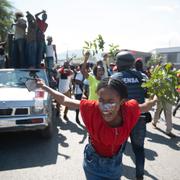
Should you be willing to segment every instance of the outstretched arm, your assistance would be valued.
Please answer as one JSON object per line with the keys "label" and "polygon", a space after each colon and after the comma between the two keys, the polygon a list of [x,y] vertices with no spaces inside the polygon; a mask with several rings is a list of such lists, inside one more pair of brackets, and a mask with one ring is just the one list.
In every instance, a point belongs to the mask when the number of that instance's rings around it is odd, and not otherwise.
{"label": "outstretched arm", "polygon": [[84,57],[84,61],[82,65],[82,73],[86,79],[87,79],[89,75],[86,67],[87,67],[87,62],[89,58],[90,54],[88,51],[86,53],[85,51]]}
{"label": "outstretched arm", "polygon": [[73,109],[79,109],[80,103],[80,101],[78,100],[72,99],[57,91],[53,89],[48,86],[46,86],[44,82],[42,82],[44,81],[40,79],[36,79],[37,85],[39,87],[46,91],[50,94],[52,95],[52,97],[56,99],[58,103],[68,107],[68,108]]}
{"label": "outstretched arm", "polygon": [[45,12],[47,11],[43,10],[42,11],[36,14],[35,15],[36,19],[40,18],[38,16],[43,13],[47,13]]}
{"label": "outstretched arm", "polygon": [[147,111],[151,110],[152,107],[156,104],[157,100],[157,96],[154,96],[153,99],[147,101],[142,104],[139,104],[139,106],[142,112],[149,112]]}

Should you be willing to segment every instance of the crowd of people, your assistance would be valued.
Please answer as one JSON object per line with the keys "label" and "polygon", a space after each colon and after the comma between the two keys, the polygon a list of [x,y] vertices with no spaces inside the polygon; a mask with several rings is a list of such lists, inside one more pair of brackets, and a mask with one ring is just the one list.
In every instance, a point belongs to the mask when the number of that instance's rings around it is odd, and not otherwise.
{"label": "crowd of people", "polygon": [[[47,19],[47,14],[45,10],[41,10],[43,11],[36,13],[38,14],[32,15],[28,10],[26,13],[26,18],[25,18],[23,13],[19,11],[15,13],[14,23],[11,25],[13,37],[12,35],[12,38],[10,46],[8,43],[8,48],[11,47],[11,53],[7,56],[9,56],[10,62],[8,62],[8,59],[3,57],[2,56],[2,55],[6,55],[5,50],[5,46],[8,42],[4,42],[4,46],[0,44],[1,54],[1,59],[3,58],[1,65],[1,68],[42,68],[42,63],[46,63],[45,64],[44,66],[48,69],[52,69],[54,65],[54,63],[57,63],[57,59],[56,46],[52,43],[54,39],[50,36],[45,37],[45,33],[48,27],[48,25],[46,21]],[[2,51],[3,48],[3,53]]]}
{"label": "crowd of people", "polygon": [[[89,81],[89,94],[87,99],[80,99],[79,97],[75,99],[67,96],[63,93],[57,91],[45,85],[42,80],[37,80],[38,85],[52,95],[56,99],[58,103],[72,109],[80,110],[82,119],[89,134],[89,142],[85,148],[84,153],[84,161],[83,165],[86,177],[88,180],[97,179],[119,179],[122,172],[122,156],[126,143],[128,137],[134,129],[136,136],[133,141],[137,155],[137,161],[136,168],[137,170],[136,179],[143,179],[144,171],[144,148],[143,150],[145,132],[138,134],[135,129],[136,124],[142,123],[144,120],[140,113],[149,111],[156,101],[156,98],[152,100],[138,102],[130,98],[127,84],[121,78],[113,76],[104,77],[104,67],[99,62],[95,65],[92,71],[90,71],[87,62],[90,55],[88,51],[84,56],[84,61],[80,68],[78,73],[82,73],[81,76],[76,75],[78,82],[76,85],[81,85],[83,80],[82,75]],[[134,59],[131,54],[130,64],[133,65]],[[119,55],[121,60],[124,60],[124,56]],[[137,130],[141,131],[139,124]],[[77,124],[81,122],[76,120]],[[66,73],[71,74],[67,70]],[[139,142],[139,138],[143,140]],[[138,85],[138,81],[133,81],[137,83]],[[142,122],[139,122],[141,118]]]}
{"label": "crowd of people", "polygon": [[[108,65],[107,61],[108,53],[104,54],[101,60],[96,62],[92,67],[88,61],[91,54],[87,51],[84,55],[84,59],[83,63],[72,68],[68,61],[65,62],[63,66],[56,70],[59,75],[58,86],[54,90],[47,86],[41,81],[39,81],[40,87],[47,91],[56,99],[57,103],[66,107],[62,118],[68,121],[67,108],[76,109],[76,115],[75,119],[78,124],[82,124],[79,117],[79,110],[83,121],[86,127],[90,137],[89,142],[84,151],[85,155],[83,164],[86,177],[88,180],[95,179],[109,178],[110,179],[119,179],[121,172],[121,161],[122,155],[125,149],[128,136],[130,136],[133,151],[135,156],[136,178],[137,180],[143,179],[144,175],[145,159],[145,154],[144,143],[146,135],[146,125],[149,119],[146,115],[147,111],[151,115],[149,111],[154,104],[159,101],[154,97],[155,99],[148,101],[144,101],[147,97],[147,90],[141,87],[142,83],[150,77],[149,69],[145,72],[143,65],[143,59],[139,58],[135,59],[131,53],[127,51],[120,51],[116,56],[115,62]],[[134,116],[130,118],[131,115],[124,110],[126,106],[133,98],[141,108],[141,104],[144,108],[134,112]],[[109,165],[106,168],[105,165],[100,163],[103,159],[104,162],[108,161],[113,157],[114,161],[119,160],[119,162],[116,167]],[[111,136],[109,131],[115,131],[119,137],[119,141],[117,143]],[[129,118],[132,120],[126,134],[122,128],[129,121],[125,119]],[[171,125],[171,130],[167,124],[166,134],[172,137],[177,137],[171,132],[172,128],[172,122]],[[156,117],[158,106],[156,107],[154,117],[150,117],[150,121],[155,117]],[[95,159],[96,163],[94,163],[93,159],[91,164],[88,158]],[[114,148],[115,153],[110,152],[109,150]],[[151,102],[151,105],[147,105],[146,102]],[[104,121],[107,126],[105,129],[104,125]],[[133,125],[133,118],[136,121]],[[154,121],[151,122],[154,126]],[[125,133],[126,136],[121,135]],[[115,98],[114,95],[118,95]],[[116,99],[119,102],[115,102]],[[102,131],[102,134],[98,134]]]}
{"label": "crowd of people", "polygon": [[[143,65],[143,59],[139,58],[135,59],[133,55],[128,51],[120,51],[116,54],[115,63],[108,63],[108,53],[104,53],[101,60],[92,65],[88,62],[90,55],[89,51],[84,53],[84,62],[73,67],[67,59],[62,66],[54,66],[57,60],[56,46],[52,43],[54,39],[50,36],[45,37],[46,28],[48,28],[46,11],[43,10],[33,16],[28,10],[26,13],[26,21],[24,15],[20,12],[15,13],[15,20],[12,26],[14,29],[14,33],[12,49],[12,60],[14,68],[46,68],[50,86],[45,85],[41,79],[37,79],[38,86],[51,94],[57,103],[57,112],[59,116],[60,105],[65,106],[62,118],[67,121],[69,120],[68,115],[68,108],[75,109],[76,113],[75,120],[77,124],[81,124],[81,118],[89,134],[89,142],[86,146],[84,152],[84,161],[83,165],[86,177],[89,180],[111,179],[118,180],[122,173],[122,156],[125,149],[127,140],[130,135],[132,148],[135,156],[136,180],[142,180],[144,176],[145,156],[144,144],[146,133],[147,114],[155,104],[157,102],[152,124],[156,129],[162,108],[161,103],[156,96],[146,102],[147,94],[146,89],[142,88],[142,82],[146,81],[150,76],[149,68],[145,71]],[[166,134],[172,137],[177,137],[172,132],[172,104],[167,104],[164,110],[167,127]],[[0,68],[8,67],[8,60],[4,50],[5,43],[0,43]],[[41,63],[44,59],[44,64]]]}

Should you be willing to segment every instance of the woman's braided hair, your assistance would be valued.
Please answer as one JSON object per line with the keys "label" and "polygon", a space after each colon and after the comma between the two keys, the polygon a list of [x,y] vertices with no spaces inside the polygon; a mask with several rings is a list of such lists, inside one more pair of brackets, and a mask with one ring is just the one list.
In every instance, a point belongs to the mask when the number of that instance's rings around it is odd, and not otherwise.
{"label": "woman's braided hair", "polygon": [[110,88],[116,91],[122,99],[126,99],[128,98],[128,94],[127,87],[123,81],[122,80],[108,77],[107,77],[103,79],[102,79],[98,85],[97,88],[96,92],[97,92],[102,88]]}

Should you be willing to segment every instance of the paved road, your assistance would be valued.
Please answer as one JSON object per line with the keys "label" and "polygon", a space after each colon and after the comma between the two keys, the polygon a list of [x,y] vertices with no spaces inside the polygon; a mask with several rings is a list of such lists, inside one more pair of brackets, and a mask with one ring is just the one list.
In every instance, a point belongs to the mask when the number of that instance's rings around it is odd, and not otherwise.
{"label": "paved road", "polygon": [[[59,117],[57,120],[57,126],[54,131],[54,137],[50,140],[44,140],[34,133],[9,133],[1,134],[0,141],[0,180],[84,180],[85,178],[82,167],[83,148],[87,142],[87,134],[83,127],[80,126],[75,123],[75,111],[69,111],[68,114],[70,121],[61,120]],[[171,139],[162,131],[165,129],[165,123],[162,118],[158,126],[162,130],[152,129],[151,123],[147,125],[147,136],[145,144],[146,150],[145,180],[180,180],[180,169],[179,171],[180,163],[180,111],[178,111],[176,118],[173,118],[174,126],[174,131],[178,136],[177,138]],[[123,161],[124,165],[124,172],[121,180],[133,179],[135,174],[131,145],[128,142]]]}

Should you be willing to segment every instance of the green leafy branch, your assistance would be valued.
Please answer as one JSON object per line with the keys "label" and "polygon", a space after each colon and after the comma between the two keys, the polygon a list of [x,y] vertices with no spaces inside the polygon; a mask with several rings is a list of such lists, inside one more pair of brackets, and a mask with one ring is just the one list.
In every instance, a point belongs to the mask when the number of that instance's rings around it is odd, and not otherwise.
{"label": "green leafy branch", "polygon": [[103,52],[104,50],[104,45],[105,43],[101,35],[97,35],[99,36],[92,41],[84,41],[85,45],[83,46],[83,50],[84,50],[92,52],[93,56],[96,54],[100,53],[98,52]]}
{"label": "green leafy branch", "polygon": [[159,98],[162,103],[163,104],[165,104],[167,102],[174,105],[177,103],[177,99],[179,98],[179,94],[176,89],[179,87],[178,83],[178,79],[177,75],[179,72],[179,71],[172,69],[172,64],[170,63],[165,64],[167,65],[157,65],[153,70],[150,79],[146,82],[142,84],[142,87],[147,88],[148,92],[148,93],[150,96],[155,95]]}
{"label": "green leafy branch", "polygon": [[116,54],[119,52],[119,45],[115,45],[112,43],[113,44],[109,44],[109,55],[114,59]]}
{"label": "green leafy branch", "polygon": [[[94,56],[96,54],[98,54],[104,52],[104,50],[105,42],[102,36],[103,35],[98,35],[97,38],[93,39],[95,40],[89,41],[84,41],[83,51],[88,51]],[[117,54],[118,51],[119,53],[119,45],[116,45],[112,43],[110,44],[109,45],[109,56],[113,59],[114,59],[116,54]]]}

